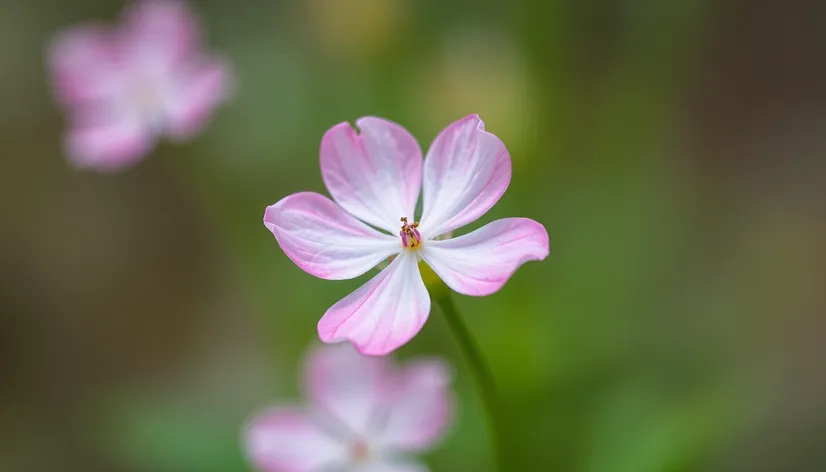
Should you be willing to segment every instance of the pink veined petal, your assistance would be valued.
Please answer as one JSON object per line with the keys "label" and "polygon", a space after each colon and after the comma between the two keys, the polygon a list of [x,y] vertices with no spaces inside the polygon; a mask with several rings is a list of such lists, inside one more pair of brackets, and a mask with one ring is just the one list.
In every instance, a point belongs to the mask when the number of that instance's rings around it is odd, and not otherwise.
{"label": "pink veined petal", "polygon": [[187,139],[200,130],[206,123],[215,108],[228,97],[232,86],[232,75],[228,65],[223,61],[214,59],[207,61],[196,61],[200,63],[191,70],[184,70],[177,73],[177,77],[171,79],[173,83],[166,107],[166,113],[167,117],[166,130],[172,138],[179,140]]}
{"label": "pink veined petal", "polygon": [[351,472],[428,472],[429,470],[425,465],[411,459],[405,458],[381,458],[374,461],[357,465],[348,470]]}
{"label": "pink veined petal", "polygon": [[131,60],[137,61],[141,66],[156,72],[168,70],[200,48],[201,34],[198,20],[183,0],[136,0],[124,13],[122,35],[123,45]]}
{"label": "pink veined petal", "polygon": [[518,267],[529,260],[543,260],[549,253],[549,240],[547,231],[541,224],[526,218],[505,218],[490,223],[470,233],[449,240],[429,241],[423,248],[422,257],[450,288],[459,293],[475,296],[489,295],[500,289]]}
{"label": "pink veined petal", "polygon": [[327,467],[346,464],[348,457],[348,450],[346,445],[337,441],[316,425],[302,409],[291,407],[280,407],[264,411],[253,418],[246,427],[243,439],[247,457],[256,468],[263,472],[316,472]]}
{"label": "pink veined petal", "polygon": [[452,419],[453,401],[450,391],[451,372],[443,362],[436,360],[423,360],[408,364],[395,378],[389,389],[392,393],[390,401],[382,407],[387,413],[377,439],[383,448],[416,452],[425,450],[441,438]]}
{"label": "pink veined petal", "polygon": [[320,161],[323,179],[333,199],[347,211],[356,217],[374,226],[397,234],[401,226],[400,217],[408,217],[412,223],[421,185],[422,165],[421,150],[416,140],[406,129],[390,121],[374,117],[362,117],[356,123],[360,131],[360,135],[347,123],[338,124],[326,132],[322,139],[320,151]]}
{"label": "pink veined petal", "polygon": [[501,140],[493,134],[485,131],[484,124],[477,115],[470,115],[448,126],[437,136],[427,153],[424,166],[423,193],[423,211],[419,229],[430,238],[443,234],[475,221],[490,209],[504,193],[509,184],[511,176],[511,162],[509,154]]}
{"label": "pink veined petal", "polygon": [[138,120],[127,116],[112,116],[99,119],[95,122],[89,123],[82,123],[70,128],[65,137],[65,147],[71,161],[77,167],[94,169],[106,172],[117,171],[134,164],[147,154],[154,145],[154,138],[148,129]]}
{"label": "pink veined petal", "polygon": [[409,251],[403,251],[390,265],[365,284],[330,308],[318,323],[318,331],[321,340],[328,343],[347,340],[353,343],[360,353],[367,355],[385,355],[405,344],[418,333],[429,315],[430,307],[430,298],[419,272],[417,256]]}
{"label": "pink veined petal", "polygon": [[119,92],[120,73],[117,38],[108,28],[100,25],[83,25],[58,33],[50,43],[48,49],[48,63],[56,96],[63,104],[73,105],[91,101],[107,100]]}
{"label": "pink veined petal", "polygon": [[264,224],[273,234],[288,257],[306,272],[321,278],[335,280],[354,278],[366,272],[391,255],[400,251],[398,239],[381,233],[359,221],[344,211],[328,198],[314,192],[303,192],[291,195],[268,207],[264,216]]}
{"label": "pink veined petal", "polygon": [[313,405],[340,422],[349,434],[363,435],[373,420],[379,404],[384,398],[384,381],[392,374],[391,367],[387,358],[361,356],[350,344],[327,345],[313,351],[309,357],[306,365],[305,380],[308,397]]}

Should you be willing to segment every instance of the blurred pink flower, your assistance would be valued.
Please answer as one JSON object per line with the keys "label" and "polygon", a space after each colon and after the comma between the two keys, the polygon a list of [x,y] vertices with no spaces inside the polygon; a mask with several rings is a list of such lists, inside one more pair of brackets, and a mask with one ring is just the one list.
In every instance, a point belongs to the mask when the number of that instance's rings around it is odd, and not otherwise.
{"label": "blurred pink flower", "polygon": [[427,468],[404,454],[427,451],[443,435],[452,418],[452,397],[449,390],[450,374],[445,365],[435,360],[421,360],[410,362],[402,369],[395,369],[387,358],[363,357],[348,345],[322,347],[313,352],[306,366],[305,380],[309,406],[277,405],[258,414],[249,422],[243,435],[248,458],[262,472],[299,472],[332,471],[377,472],[425,472]]}
{"label": "blurred pink flower", "polygon": [[[367,283],[331,307],[317,324],[322,342],[351,341],[362,354],[383,355],[403,345],[419,332],[430,312],[430,298],[419,270],[419,259],[424,260],[449,287],[462,294],[480,296],[496,293],[523,262],[543,259],[549,254],[548,235],[543,225],[526,218],[508,218],[494,221],[473,232],[447,240],[439,237],[478,219],[499,200],[509,185],[512,161],[502,141],[486,130],[478,115],[470,115],[448,126],[436,138],[423,162],[419,144],[405,128],[381,118],[365,117],[356,121],[360,135],[346,122],[334,126],[323,136],[320,152],[322,177],[334,200],[313,192],[295,193],[268,207],[263,220],[289,258],[305,271],[320,278],[335,280],[358,277],[392,255],[393,261]],[[420,191],[423,187],[423,212],[420,222],[412,221]]]}
{"label": "blurred pink flower", "polygon": [[201,32],[196,19],[181,0],[137,0],[125,10],[121,24],[115,27],[93,24],[80,25],[57,34],[49,46],[48,61],[57,100],[65,109],[70,123],[65,138],[64,146],[72,163],[78,167],[109,171],[115,171],[135,163],[152,149],[157,139],[164,135],[180,142],[197,133],[204,125],[217,105],[227,98],[230,88],[231,76],[228,66],[220,59],[201,52]]}

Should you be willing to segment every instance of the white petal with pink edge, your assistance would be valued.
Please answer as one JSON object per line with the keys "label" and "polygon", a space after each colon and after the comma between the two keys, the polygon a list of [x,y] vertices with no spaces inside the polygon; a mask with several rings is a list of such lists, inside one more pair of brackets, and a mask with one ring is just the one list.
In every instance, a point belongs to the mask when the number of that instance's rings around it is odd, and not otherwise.
{"label": "white petal with pink edge", "polygon": [[470,115],[450,125],[437,136],[430,148],[425,159],[423,183],[423,210],[420,229],[427,238],[435,237],[475,221],[490,209],[500,198],[508,187],[511,176],[511,159],[500,138],[484,130],[484,124],[477,115]]}
{"label": "white petal with pink edge", "polygon": [[316,472],[332,466],[343,466],[349,459],[346,445],[334,439],[326,432],[317,427],[316,423],[300,408],[280,407],[259,413],[249,422],[244,433],[244,440],[247,456],[257,469],[263,472]]}
{"label": "white petal with pink edge", "polygon": [[520,265],[531,260],[543,260],[549,253],[549,240],[547,231],[541,224],[526,218],[505,218],[490,223],[475,231],[452,239],[428,242],[421,251],[422,257],[448,286],[455,291],[466,295],[481,296],[492,294],[501,288]]}
{"label": "white petal with pink edge", "polygon": [[395,123],[377,117],[363,117],[356,121],[360,135],[347,123],[338,124],[326,132],[322,139],[320,151],[320,161],[323,180],[334,200],[354,216],[374,226],[396,234],[400,229],[400,217],[407,217],[412,221],[421,186],[422,170],[422,153],[417,141],[407,130]]}
{"label": "white petal with pink edge", "polygon": [[385,355],[403,345],[419,332],[430,312],[430,298],[420,274],[417,255],[410,251],[402,251],[389,266],[362,286],[329,309],[318,323],[318,331],[321,340],[328,343],[347,340],[353,343],[360,353],[367,355]]}
{"label": "white petal with pink edge", "polygon": [[340,422],[349,433],[364,436],[374,418],[377,406],[386,400],[387,393],[384,383],[392,373],[388,358],[362,356],[349,344],[341,344],[317,349],[308,357],[305,370],[305,383],[308,397],[313,405]]}
{"label": "white petal with pink edge", "polygon": [[409,363],[395,377],[389,389],[392,393],[388,397],[389,401],[382,407],[386,414],[378,437],[382,447],[412,452],[422,451],[429,448],[444,435],[447,425],[452,421],[453,401],[450,391],[451,371],[443,362],[436,360],[420,360]]}
{"label": "white petal with pink edge", "polygon": [[366,272],[391,255],[400,251],[398,239],[379,232],[354,218],[329,199],[319,194],[311,192],[303,192],[291,195],[268,207],[264,216],[264,224],[273,234],[288,257],[306,272],[321,278],[335,280],[354,278]]}

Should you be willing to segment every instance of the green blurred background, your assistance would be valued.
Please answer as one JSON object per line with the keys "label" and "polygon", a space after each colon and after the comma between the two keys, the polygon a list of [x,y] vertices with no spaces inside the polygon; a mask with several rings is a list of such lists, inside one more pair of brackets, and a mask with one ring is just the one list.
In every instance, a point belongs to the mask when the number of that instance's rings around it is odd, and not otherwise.
{"label": "green blurred background", "polygon": [[[495,296],[456,298],[498,377],[507,416],[507,457],[514,470],[575,472],[826,471],[826,41],[826,3],[815,1],[712,0],[661,1],[629,0],[465,1],[407,0],[193,1],[209,32],[209,45],[232,59],[240,83],[234,101],[218,111],[208,130],[189,145],[164,144],[137,168],[109,176],[72,170],[59,149],[64,118],[51,100],[44,69],[44,48],[53,31],[88,19],[115,22],[123,3],[109,0],[3,0],[0,4],[0,439],[0,471],[145,471],[228,472],[249,470],[240,452],[238,429],[251,412],[279,398],[299,398],[298,362],[316,339],[315,323],[328,307],[367,279],[328,283],[304,273],[287,259],[261,221],[265,206],[297,190],[324,191],[318,164],[319,139],[329,126],[370,114],[386,117],[405,125],[426,148],[441,128],[468,113],[478,113],[512,152],[514,179],[503,199],[476,225],[504,216],[527,216],[544,223],[551,235],[551,257],[525,265]],[[454,364],[461,409],[453,434],[426,458],[434,471],[491,471],[484,420],[473,382],[436,307],[423,331],[396,355],[441,354]]]}

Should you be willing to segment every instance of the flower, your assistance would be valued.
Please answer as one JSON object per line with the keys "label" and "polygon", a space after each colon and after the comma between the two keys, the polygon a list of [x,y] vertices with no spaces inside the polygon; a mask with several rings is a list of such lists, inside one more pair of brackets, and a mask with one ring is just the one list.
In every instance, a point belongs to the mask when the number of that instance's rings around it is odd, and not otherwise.
{"label": "flower", "polygon": [[165,135],[176,141],[183,141],[197,133],[207,121],[215,107],[228,97],[231,82],[229,68],[222,60],[201,52],[201,34],[198,23],[181,0],[138,0],[125,9],[121,25],[114,27],[92,24],[76,26],[57,34],[48,48],[48,62],[57,101],[65,108],[70,125],[64,140],[64,146],[72,164],[78,167],[109,171],[119,170],[135,163],[152,150],[158,138]]}
{"label": "flower", "polygon": [[319,347],[310,357],[304,369],[309,406],[277,405],[257,414],[246,426],[243,439],[249,460],[262,472],[305,472],[328,471],[377,472],[425,472],[427,468],[403,454],[428,450],[444,433],[452,418],[452,397],[449,390],[450,376],[447,367],[438,360],[419,360],[410,362],[402,369],[394,369],[387,358],[365,357],[360,355],[349,345]]}
{"label": "flower", "polygon": [[[318,332],[323,342],[351,341],[363,355],[384,355],[405,344],[421,329],[430,312],[430,298],[418,268],[421,259],[455,292],[481,297],[498,291],[520,265],[527,261],[544,259],[549,254],[547,230],[540,224],[527,218],[504,218],[464,235],[445,240],[440,237],[478,219],[499,200],[509,185],[512,161],[502,141],[486,130],[478,115],[470,115],[450,125],[438,135],[423,161],[418,143],[403,127],[381,118],[365,117],[356,121],[360,134],[345,122],[328,129],[321,142],[320,161],[323,179],[334,201],[317,193],[307,192],[292,194],[265,209],[264,222],[288,257],[306,272],[321,278],[335,280],[358,277],[391,256],[392,262],[368,282],[330,308],[319,321]],[[421,187],[423,195],[423,213],[417,222],[413,217]]]}

